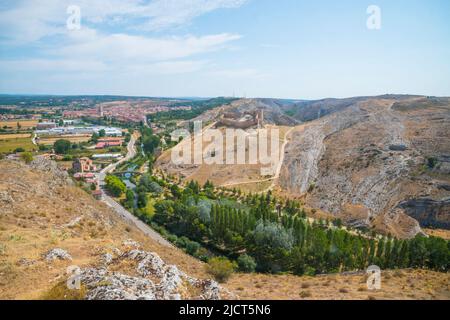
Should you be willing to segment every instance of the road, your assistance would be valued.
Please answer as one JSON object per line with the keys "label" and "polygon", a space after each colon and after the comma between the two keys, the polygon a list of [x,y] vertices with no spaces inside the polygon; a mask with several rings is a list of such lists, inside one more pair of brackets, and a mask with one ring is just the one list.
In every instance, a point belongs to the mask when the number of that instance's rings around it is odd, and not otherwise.
{"label": "road", "polygon": [[113,173],[118,166],[127,161],[135,157],[137,151],[135,147],[136,140],[136,136],[132,135],[131,139],[127,146],[127,154],[124,158],[117,162],[110,165],[102,170],[98,175],[98,182],[103,194],[102,195],[102,201],[112,208],[118,214],[120,218],[127,222],[132,223],[145,234],[160,244],[169,247],[174,247],[170,242],[165,239],[158,233],[136,217],[117,202],[112,198],[107,195],[102,188],[105,184],[104,180],[107,174]]}

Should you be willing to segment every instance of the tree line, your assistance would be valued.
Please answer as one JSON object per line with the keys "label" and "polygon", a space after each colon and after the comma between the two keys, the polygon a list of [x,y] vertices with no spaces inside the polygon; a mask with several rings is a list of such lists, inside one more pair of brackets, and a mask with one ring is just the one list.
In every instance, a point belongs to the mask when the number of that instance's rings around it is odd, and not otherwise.
{"label": "tree line", "polygon": [[288,200],[281,204],[272,194],[243,196],[238,200],[219,196],[210,182],[201,187],[195,182],[191,182],[183,189],[172,186],[165,199],[155,203],[155,214],[153,221],[163,226],[172,233],[178,236],[185,236],[206,246],[216,249],[231,259],[236,260],[245,253],[255,260],[257,271],[274,273],[281,272],[291,272],[295,274],[315,274],[362,270],[373,264],[383,268],[426,268],[448,272],[449,254],[449,241],[435,237],[425,237],[420,235],[413,239],[405,240],[382,236],[371,236],[350,231],[342,228],[340,221],[308,220],[304,210],[298,202]]}

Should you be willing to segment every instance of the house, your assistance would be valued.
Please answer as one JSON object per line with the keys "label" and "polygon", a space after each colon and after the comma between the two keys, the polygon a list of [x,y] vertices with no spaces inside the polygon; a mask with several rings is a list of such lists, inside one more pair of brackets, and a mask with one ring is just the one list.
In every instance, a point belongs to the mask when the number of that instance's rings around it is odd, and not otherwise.
{"label": "house", "polygon": [[95,174],[93,173],[84,173],[78,172],[74,174],[74,178],[78,180],[85,179],[93,179],[95,178]]}
{"label": "house", "polygon": [[78,173],[80,173],[96,171],[96,166],[94,165],[92,160],[86,157],[81,158],[75,159],[75,160],[72,165],[73,170]]}
{"label": "house", "polygon": [[114,141],[110,140],[112,141],[99,142],[95,147],[97,149],[103,149],[109,147],[119,146],[119,148],[122,144],[122,142],[120,141]]}

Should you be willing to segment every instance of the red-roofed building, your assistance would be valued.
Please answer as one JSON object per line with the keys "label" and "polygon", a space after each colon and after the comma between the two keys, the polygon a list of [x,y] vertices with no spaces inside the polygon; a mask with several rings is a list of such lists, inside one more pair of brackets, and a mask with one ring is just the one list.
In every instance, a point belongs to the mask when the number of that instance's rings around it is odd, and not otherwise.
{"label": "red-roofed building", "polygon": [[73,170],[78,173],[82,173],[96,171],[96,166],[94,165],[92,160],[86,157],[82,157],[84,158],[75,159],[75,160],[72,165]]}
{"label": "red-roofed building", "polygon": [[101,142],[97,143],[96,147],[94,148],[99,149],[103,149],[108,147],[121,146],[122,144],[122,142],[120,141],[109,141],[105,142]]}

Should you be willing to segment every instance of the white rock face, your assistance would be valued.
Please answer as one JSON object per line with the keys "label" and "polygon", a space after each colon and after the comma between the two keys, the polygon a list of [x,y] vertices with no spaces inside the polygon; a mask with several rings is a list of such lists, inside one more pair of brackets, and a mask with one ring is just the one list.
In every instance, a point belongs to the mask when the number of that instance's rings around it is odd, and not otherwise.
{"label": "white rock face", "polygon": [[72,260],[72,259],[71,255],[64,250],[60,248],[56,248],[49,251],[45,254],[45,259],[50,262],[52,261],[59,260]]}
{"label": "white rock face", "polygon": [[[167,265],[157,254],[136,249],[124,253],[114,260],[109,260],[106,267],[84,269],[81,273],[81,282],[87,289],[87,294],[86,298],[90,300],[165,300],[198,299],[216,300],[221,299],[221,293],[225,293],[228,297],[233,295],[220,287],[218,283],[212,280],[201,280],[190,277],[173,265]],[[125,263],[129,265],[136,262],[136,271],[139,276],[132,276],[107,270],[109,267],[116,264]],[[107,257],[103,254],[102,258],[104,263]]]}

